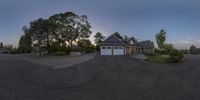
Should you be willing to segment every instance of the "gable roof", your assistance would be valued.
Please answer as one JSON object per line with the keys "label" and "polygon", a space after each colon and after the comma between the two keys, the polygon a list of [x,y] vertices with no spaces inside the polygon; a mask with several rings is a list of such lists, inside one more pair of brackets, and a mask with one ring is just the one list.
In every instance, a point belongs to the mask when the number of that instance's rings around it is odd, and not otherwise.
{"label": "gable roof", "polygon": [[132,42],[137,43],[137,40],[133,37],[132,36],[129,40],[130,41],[134,41]]}
{"label": "gable roof", "polygon": [[122,40],[118,38],[113,34],[106,39],[106,40],[101,43],[101,45],[126,45]]}
{"label": "gable roof", "polygon": [[[139,46],[138,42],[137,41],[134,37],[131,37],[126,43],[127,45],[132,46]],[[134,44],[131,44],[131,40],[133,43]]]}
{"label": "gable roof", "polygon": [[[154,47],[154,43],[151,41],[150,40],[138,42],[137,41],[134,37],[131,38],[127,41],[122,40],[118,38],[113,34],[110,36],[101,43],[101,45],[116,46],[123,46],[121,45],[126,46],[130,46],[141,47],[147,49],[153,49]],[[130,41],[133,41],[134,44],[130,44]]]}

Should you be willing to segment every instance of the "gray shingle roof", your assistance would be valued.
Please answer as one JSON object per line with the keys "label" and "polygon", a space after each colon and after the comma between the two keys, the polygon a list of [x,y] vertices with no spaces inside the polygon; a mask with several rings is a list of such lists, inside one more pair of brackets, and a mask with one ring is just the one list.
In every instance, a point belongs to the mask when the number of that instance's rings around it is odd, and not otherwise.
{"label": "gray shingle roof", "polygon": [[[147,49],[153,49],[154,47],[154,43],[151,41],[150,40],[138,42],[137,41],[134,37],[131,38],[127,41],[122,40],[118,38],[113,34],[106,39],[106,40],[101,43],[101,45],[105,45],[114,46],[112,45],[116,46],[114,45],[120,46],[118,45],[130,46],[141,47]],[[133,44],[130,44],[130,41],[133,41]]]}
{"label": "gray shingle roof", "polygon": [[149,49],[153,49],[154,47],[154,43],[152,41],[148,40],[146,41],[142,41],[138,43],[144,48]]}
{"label": "gray shingle roof", "polygon": [[122,40],[117,38],[113,33],[112,35],[108,37],[105,41],[103,41],[101,45],[126,45]]}

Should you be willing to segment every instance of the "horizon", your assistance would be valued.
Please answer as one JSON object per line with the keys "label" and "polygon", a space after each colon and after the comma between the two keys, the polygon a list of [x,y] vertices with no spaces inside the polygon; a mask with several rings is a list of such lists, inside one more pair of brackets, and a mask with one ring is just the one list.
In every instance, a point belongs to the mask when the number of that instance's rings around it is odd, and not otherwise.
{"label": "horizon", "polygon": [[46,18],[54,14],[72,11],[79,15],[87,15],[90,23],[92,27],[93,34],[90,36],[90,40],[93,41],[94,34],[97,32],[101,32],[107,37],[115,32],[119,32],[122,36],[126,35],[130,37],[134,37],[140,41],[147,40],[152,40],[156,46],[155,35],[162,29],[167,30],[167,37],[166,42],[171,43],[178,49],[188,49],[192,44],[200,48],[200,29],[197,27],[200,26],[200,15],[198,12],[200,1],[194,0],[188,0],[184,1],[180,0],[151,0],[147,1],[143,0],[122,0],[116,1],[112,0],[108,1],[104,0],[99,1],[95,0],[87,0],[83,1],[79,0],[75,1],[71,0],[60,0],[54,1],[42,0],[44,1],[37,0],[33,1],[21,0],[14,1],[8,0],[2,0],[0,3],[0,10],[1,14],[0,23],[1,30],[0,31],[0,42],[3,42],[5,44],[11,44],[17,47],[19,38],[23,34],[22,29],[23,25],[28,25],[30,21],[32,21],[41,17]]}

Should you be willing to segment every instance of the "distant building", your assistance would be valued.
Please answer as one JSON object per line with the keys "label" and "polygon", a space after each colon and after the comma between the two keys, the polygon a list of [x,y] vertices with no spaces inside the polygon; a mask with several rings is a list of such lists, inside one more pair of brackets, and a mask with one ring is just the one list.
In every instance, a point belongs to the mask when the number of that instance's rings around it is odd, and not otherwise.
{"label": "distant building", "polygon": [[200,54],[200,48],[196,48],[195,52],[198,54]]}
{"label": "distant building", "polygon": [[0,48],[0,54],[6,54],[10,52],[5,48]]}

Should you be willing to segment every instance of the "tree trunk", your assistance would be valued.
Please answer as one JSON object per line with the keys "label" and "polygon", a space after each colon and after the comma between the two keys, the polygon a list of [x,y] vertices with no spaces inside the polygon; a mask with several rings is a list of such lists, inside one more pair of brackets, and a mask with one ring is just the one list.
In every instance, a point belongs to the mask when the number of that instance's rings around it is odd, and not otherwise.
{"label": "tree trunk", "polygon": [[49,33],[47,33],[47,39],[46,37],[47,41],[47,53],[50,54],[50,50],[49,49],[50,45],[49,41],[50,43],[49,38]]}
{"label": "tree trunk", "polygon": [[73,41],[68,41],[68,42],[71,48],[73,45]]}

